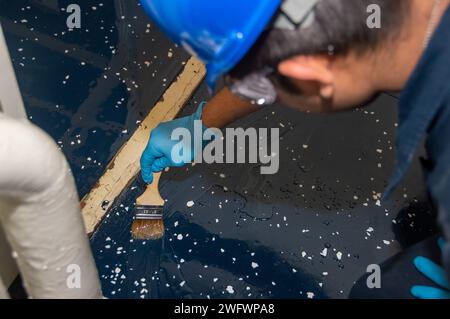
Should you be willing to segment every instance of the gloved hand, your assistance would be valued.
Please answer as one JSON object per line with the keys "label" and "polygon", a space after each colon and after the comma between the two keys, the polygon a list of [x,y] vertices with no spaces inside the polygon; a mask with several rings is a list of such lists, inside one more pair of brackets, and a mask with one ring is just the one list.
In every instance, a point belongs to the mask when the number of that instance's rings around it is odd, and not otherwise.
{"label": "gloved hand", "polygon": [[[168,167],[180,167],[193,161],[197,155],[194,149],[194,121],[201,119],[203,110],[206,103],[202,102],[195,113],[190,116],[159,124],[152,132],[147,146],[141,157],[140,163],[141,165],[141,174],[143,179],[147,184],[151,184],[153,181],[153,173],[162,171]],[[172,132],[179,128],[189,129],[192,138],[191,143],[191,152],[184,152],[180,158],[172,158],[172,149],[181,141],[171,140]],[[206,129],[203,126],[203,131]],[[200,145],[203,147],[206,145]]]}
{"label": "gloved hand", "polygon": [[[411,294],[415,297],[421,299],[450,299],[450,284],[445,271],[442,267],[436,264],[428,258],[418,256],[414,261],[414,264],[419,271],[425,276],[435,283],[435,284],[441,288],[426,286],[413,286],[411,289]],[[442,251],[445,244],[444,239],[439,239],[438,244]]]}

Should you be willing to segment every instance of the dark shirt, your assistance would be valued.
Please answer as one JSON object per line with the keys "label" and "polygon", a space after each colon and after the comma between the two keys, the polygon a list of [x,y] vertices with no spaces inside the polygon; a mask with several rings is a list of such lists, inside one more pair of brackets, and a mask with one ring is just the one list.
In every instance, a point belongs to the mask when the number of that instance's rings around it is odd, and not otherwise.
{"label": "dark shirt", "polygon": [[426,183],[433,202],[438,212],[439,224],[447,241],[443,255],[443,262],[450,277],[450,7],[444,15],[427,48],[401,95],[399,107],[399,127],[397,141],[397,164],[390,184],[387,191],[387,195],[397,186],[404,176],[415,156],[417,150],[426,135],[426,147],[429,164],[426,169]]}

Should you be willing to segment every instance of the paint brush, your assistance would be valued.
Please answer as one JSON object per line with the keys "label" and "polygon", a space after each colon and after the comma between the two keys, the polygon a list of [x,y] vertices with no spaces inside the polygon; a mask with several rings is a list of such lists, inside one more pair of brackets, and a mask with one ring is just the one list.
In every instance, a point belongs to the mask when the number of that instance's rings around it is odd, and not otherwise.
{"label": "paint brush", "polygon": [[145,191],[136,201],[134,220],[132,226],[132,237],[137,240],[157,240],[163,237],[164,233],[164,226],[162,213],[165,202],[159,192],[159,181],[162,173],[155,173],[153,183],[147,186]]}

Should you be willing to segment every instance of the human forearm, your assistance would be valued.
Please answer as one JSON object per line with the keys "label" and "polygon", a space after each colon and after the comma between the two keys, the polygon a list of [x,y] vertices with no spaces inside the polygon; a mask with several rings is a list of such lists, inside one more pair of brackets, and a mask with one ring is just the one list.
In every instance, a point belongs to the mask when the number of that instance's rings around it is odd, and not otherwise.
{"label": "human forearm", "polygon": [[224,88],[213,97],[204,108],[202,118],[203,124],[208,127],[222,128],[238,119],[243,117],[258,110],[260,108],[246,101],[245,101],[231,93],[230,89]]}
{"label": "human forearm", "polygon": [[183,152],[184,156],[176,161],[173,156],[172,152],[179,142],[172,139],[172,134],[176,129],[183,128],[187,129],[192,135],[190,136],[195,136],[195,122],[201,118],[204,125],[210,128],[222,128],[234,121],[249,114],[258,110],[258,107],[246,102],[235,96],[227,89],[224,89],[217,94],[203,109],[199,107],[196,112],[189,116],[179,118],[175,120],[161,123],[157,127],[153,129],[147,146],[141,157],[141,171],[143,180],[149,185],[153,182],[153,173],[162,171],[168,167],[177,167],[192,162],[196,154],[195,152]]}

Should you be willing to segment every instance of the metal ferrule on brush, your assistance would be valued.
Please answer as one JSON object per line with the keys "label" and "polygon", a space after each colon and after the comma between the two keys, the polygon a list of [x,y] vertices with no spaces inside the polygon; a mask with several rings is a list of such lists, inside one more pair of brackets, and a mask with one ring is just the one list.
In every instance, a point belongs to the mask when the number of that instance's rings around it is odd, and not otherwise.
{"label": "metal ferrule on brush", "polygon": [[162,219],[163,215],[162,214],[162,207],[160,206],[151,206],[145,205],[147,206],[136,206],[135,209],[136,213],[135,214],[135,219],[140,220],[155,220]]}

